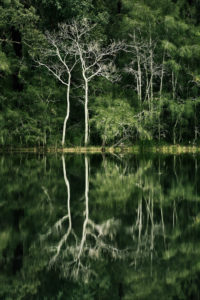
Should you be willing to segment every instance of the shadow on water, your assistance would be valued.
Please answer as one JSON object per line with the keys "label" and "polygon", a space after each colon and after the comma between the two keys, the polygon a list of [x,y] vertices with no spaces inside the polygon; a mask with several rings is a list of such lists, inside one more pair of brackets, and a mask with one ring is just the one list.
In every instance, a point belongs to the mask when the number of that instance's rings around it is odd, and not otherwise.
{"label": "shadow on water", "polygon": [[180,156],[167,156],[143,157],[131,155],[126,156],[114,155],[77,155],[39,156],[28,155],[0,156],[0,177],[2,184],[0,192],[1,205],[0,258],[0,299],[136,299],[199,299],[200,259],[199,227],[200,221],[200,185],[199,156],[184,155]]}

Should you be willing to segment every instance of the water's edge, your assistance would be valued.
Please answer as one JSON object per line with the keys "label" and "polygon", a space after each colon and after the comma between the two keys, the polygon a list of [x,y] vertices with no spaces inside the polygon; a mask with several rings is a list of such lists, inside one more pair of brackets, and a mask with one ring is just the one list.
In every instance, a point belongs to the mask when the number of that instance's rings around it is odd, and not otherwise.
{"label": "water's edge", "polygon": [[0,153],[127,153],[140,154],[141,152],[146,153],[171,154],[194,153],[200,153],[200,147],[198,146],[189,146],[171,145],[159,146],[161,145],[155,146],[146,146],[146,147],[136,145],[138,146],[126,147],[127,146],[119,147],[69,147],[65,148],[45,147],[35,147],[25,148],[27,147],[19,148],[0,148]]}

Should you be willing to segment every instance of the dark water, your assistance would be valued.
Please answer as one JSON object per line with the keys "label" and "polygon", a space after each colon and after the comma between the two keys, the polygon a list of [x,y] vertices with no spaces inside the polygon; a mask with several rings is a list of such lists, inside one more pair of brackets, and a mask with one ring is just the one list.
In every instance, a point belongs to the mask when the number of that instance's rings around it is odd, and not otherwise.
{"label": "dark water", "polygon": [[200,157],[190,156],[156,156],[151,158],[135,156],[107,156],[95,155],[86,157],[82,155],[50,156],[20,155],[0,156],[0,299],[12,300],[25,299],[57,299],[88,299],[106,300],[115,299],[200,299]]}

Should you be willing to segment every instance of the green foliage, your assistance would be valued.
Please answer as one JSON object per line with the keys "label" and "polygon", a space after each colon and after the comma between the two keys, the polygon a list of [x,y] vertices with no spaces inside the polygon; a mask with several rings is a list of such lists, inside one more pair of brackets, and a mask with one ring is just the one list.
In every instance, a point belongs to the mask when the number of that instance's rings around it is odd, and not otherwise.
{"label": "green foliage", "polygon": [[6,56],[3,52],[0,52],[0,71],[2,71],[7,74],[10,72],[10,68],[9,61]]}
{"label": "green foliage", "polygon": [[[200,34],[199,23],[200,17],[199,12],[200,7],[198,1],[181,1],[164,0],[159,2],[147,0],[139,1],[125,0],[121,1],[115,0],[111,2],[86,0],[82,1],[63,0],[21,1],[4,0],[0,6],[0,87],[1,91],[0,102],[0,146],[31,146],[60,145],[63,121],[66,107],[66,99],[65,90],[45,71],[37,68],[32,58],[38,56],[38,51],[41,46],[46,47],[44,34],[47,30],[56,32],[59,23],[69,23],[74,19],[80,20],[87,18],[96,25],[92,33],[92,39],[99,40],[105,46],[112,40],[123,40],[126,44],[133,40],[134,33],[139,53],[138,58],[136,48],[133,52],[122,51],[119,56],[113,59],[122,80],[116,83],[107,85],[99,77],[91,83],[90,98],[95,100],[89,104],[92,118],[90,133],[92,142],[97,144],[101,141],[107,145],[118,144],[121,140],[132,143],[151,139],[157,141],[174,142],[174,136],[179,137],[178,141],[182,143],[193,142],[197,143],[200,135],[200,119],[198,98],[199,94],[200,54],[199,38]],[[72,104],[67,133],[67,145],[83,145],[84,111],[82,106],[83,90],[80,69],[78,64],[72,75],[73,89],[71,93]],[[139,74],[141,70],[141,104],[138,96]],[[124,73],[124,68],[133,67],[133,73]],[[137,68],[140,61],[140,69]]]}
{"label": "green foliage", "polygon": [[172,54],[176,53],[177,49],[175,45],[167,40],[163,40],[162,42],[162,46],[165,50],[171,54]]}
{"label": "green foliage", "polygon": [[[98,97],[93,105],[95,114],[91,120],[91,124],[95,124],[94,125],[96,129],[100,134],[103,142],[103,144],[112,143],[125,140],[130,139],[136,134],[140,135],[141,139],[146,138],[150,138],[148,131],[144,127],[145,119],[147,117],[144,110],[143,114],[134,112],[134,108],[130,106],[130,105],[126,99],[112,99],[112,96],[102,97]],[[144,122],[142,125],[142,121]]]}

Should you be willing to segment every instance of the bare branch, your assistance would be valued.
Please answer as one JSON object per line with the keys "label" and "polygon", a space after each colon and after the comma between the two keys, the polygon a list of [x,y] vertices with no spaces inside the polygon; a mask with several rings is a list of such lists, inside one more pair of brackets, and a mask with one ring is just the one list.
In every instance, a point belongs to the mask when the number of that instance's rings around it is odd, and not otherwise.
{"label": "bare branch", "polygon": [[38,65],[43,66],[51,73],[60,81],[63,85],[68,86],[68,83],[64,82],[61,78],[62,73],[61,75],[59,71],[60,70],[54,71],[47,65],[48,64],[42,63],[39,61],[35,61]]}

